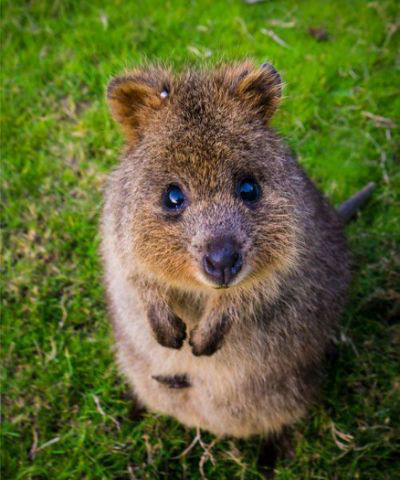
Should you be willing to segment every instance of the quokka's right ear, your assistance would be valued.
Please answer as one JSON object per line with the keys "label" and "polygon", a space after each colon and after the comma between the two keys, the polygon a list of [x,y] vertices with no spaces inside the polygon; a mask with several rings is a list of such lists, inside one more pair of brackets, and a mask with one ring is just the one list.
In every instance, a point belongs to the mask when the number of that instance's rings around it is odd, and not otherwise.
{"label": "quokka's right ear", "polygon": [[108,86],[107,91],[107,98],[113,118],[122,126],[127,142],[135,143],[139,140],[144,129],[156,111],[160,109],[167,100],[171,93],[171,82],[168,72],[154,69],[155,70],[137,71],[132,71],[123,76],[117,77],[112,80]]}

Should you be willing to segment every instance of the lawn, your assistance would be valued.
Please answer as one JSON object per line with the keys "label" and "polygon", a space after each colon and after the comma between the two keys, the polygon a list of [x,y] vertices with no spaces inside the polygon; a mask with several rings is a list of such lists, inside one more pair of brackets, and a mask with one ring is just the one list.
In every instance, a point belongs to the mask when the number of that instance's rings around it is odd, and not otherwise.
{"label": "lawn", "polygon": [[261,63],[269,59],[281,73],[285,83],[285,99],[273,122],[317,184],[337,204],[372,180],[378,185],[372,200],[346,230],[354,255],[354,281],[338,339],[340,357],[329,370],[320,401],[294,430],[295,460],[278,462],[275,479],[392,480],[400,476],[400,172],[399,143],[400,121],[400,12],[396,1],[267,1],[252,6],[238,0],[224,1],[25,1],[2,1],[1,24],[2,55],[1,74],[2,271],[1,384],[2,399],[1,466],[3,479],[232,479],[261,479],[256,463],[260,442],[256,439],[249,441],[218,440],[209,448],[214,436],[204,433],[189,453],[182,455],[197,433],[170,419],[149,412],[141,422],[134,421],[128,388],[119,376],[113,358],[110,327],[107,319],[98,250],[98,222],[104,178],[116,163],[123,137],[107,111],[104,92],[111,76],[145,60],[166,62],[177,67],[250,57]]}

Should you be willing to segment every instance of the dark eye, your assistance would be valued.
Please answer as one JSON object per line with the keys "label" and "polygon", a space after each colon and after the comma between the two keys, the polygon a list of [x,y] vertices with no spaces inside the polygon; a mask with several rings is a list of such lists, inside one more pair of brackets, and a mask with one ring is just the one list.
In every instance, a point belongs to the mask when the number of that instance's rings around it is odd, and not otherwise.
{"label": "dark eye", "polygon": [[261,189],[259,185],[255,180],[250,178],[247,178],[239,182],[238,189],[238,194],[242,200],[246,203],[254,203],[260,198],[261,194]]}
{"label": "dark eye", "polygon": [[163,195],[163,204],[166,209],[172,211],[178,211],[182,210],[185,205],[185,197],[182,191],[179,186],[175,185],[170,185],[166,190]]}

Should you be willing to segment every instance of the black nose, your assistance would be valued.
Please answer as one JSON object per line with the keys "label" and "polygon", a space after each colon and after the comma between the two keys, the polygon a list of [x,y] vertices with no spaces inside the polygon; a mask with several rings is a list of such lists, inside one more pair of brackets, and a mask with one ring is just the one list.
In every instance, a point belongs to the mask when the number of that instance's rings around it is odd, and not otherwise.
{"label": "black nose", "polygon": [[239,249],[235,243],[231,238],[218,238],[209,243],[207,249],[207,253],[203,258],[203,268],[208,277],[221,286],[227,286],[239,272],[242,266],[242,259]]}

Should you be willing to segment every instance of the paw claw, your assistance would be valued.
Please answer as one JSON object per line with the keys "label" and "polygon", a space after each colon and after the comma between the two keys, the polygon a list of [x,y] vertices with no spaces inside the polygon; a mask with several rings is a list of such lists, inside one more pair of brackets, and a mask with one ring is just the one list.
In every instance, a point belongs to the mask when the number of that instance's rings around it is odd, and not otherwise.
{"label": "paw claw", "polygon": [[173,333],[159,332],[160,333],[157,337],[158,342],[163,346],[168,348],[179,349],[181,348],[187,335],[186,332],[186,326],[182,320],[175,316],[173,324],[175,330]]}
{"label": "paw claw", "polygon": [[186,337],[186,325],[182,320],[171,312],[165,311],[157,312],[153,307],[149,312],[149,319],[155,338],[160,345],[167,348],[179,349],[181,348]]}
{"label": "paw claw", "polygon": [[193,355],[196,356],[210,356],[216,352],[220,347],[220,342],[216,342],[213,338],[211,341],[200,343],[202,342],[196,342],[194,338],[195,336],[195,329],[191,331],[189,338],[189,345],[191,346]]}

